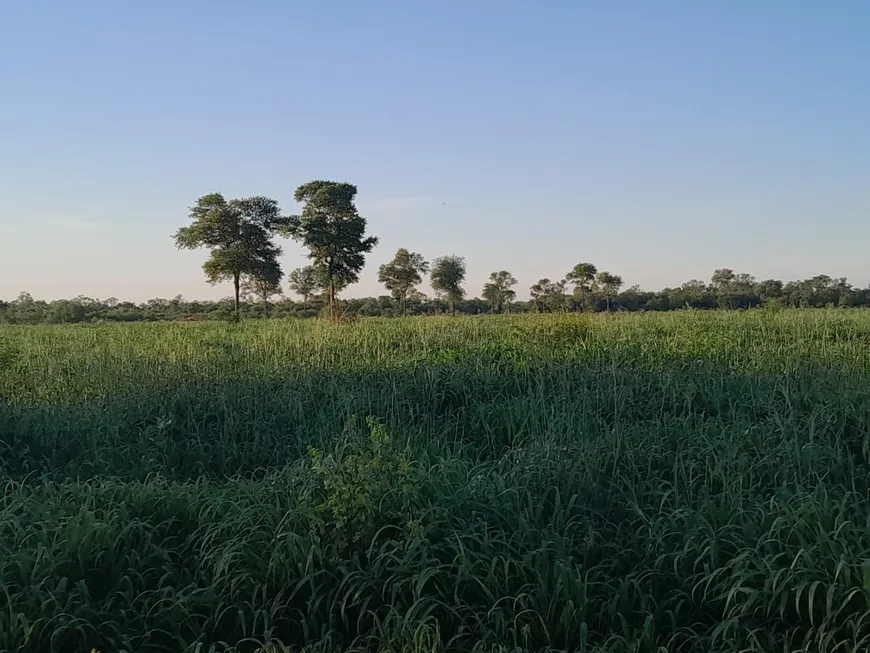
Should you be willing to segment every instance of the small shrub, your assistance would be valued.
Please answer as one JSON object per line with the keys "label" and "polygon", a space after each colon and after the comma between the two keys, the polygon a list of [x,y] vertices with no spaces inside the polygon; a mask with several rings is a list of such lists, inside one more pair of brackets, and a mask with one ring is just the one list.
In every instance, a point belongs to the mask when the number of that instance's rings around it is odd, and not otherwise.
{"label": "small shrub", "polygon": [[413,522],[413,513],[421,480],[421,476],[409,449],[398,444],[382,423],[372,417],[365,419],[366,429],[358,429],[355,417],[350,420],[343,442],[333,454],[309,447],[311,465],[319,480],[323,499],[317,508],[317,529],[322,541],[331,543],[338,554],[347,554],[349,548],[367,544],[377,531],[385,526],[404,527]]}

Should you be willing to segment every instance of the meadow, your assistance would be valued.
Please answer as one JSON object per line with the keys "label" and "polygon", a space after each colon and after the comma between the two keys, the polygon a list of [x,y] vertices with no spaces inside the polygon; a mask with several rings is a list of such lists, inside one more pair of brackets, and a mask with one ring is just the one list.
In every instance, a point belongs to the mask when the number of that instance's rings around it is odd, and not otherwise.
{"label": "meadow", "polygon": [[0,327],[0,652],[395,651],[768,652],[846,653],[870,650],[870,312],[860,310],[761,310],[748,311],[382,319],[335,325],[313,320],[249,321],[239,325],[211,323]]}

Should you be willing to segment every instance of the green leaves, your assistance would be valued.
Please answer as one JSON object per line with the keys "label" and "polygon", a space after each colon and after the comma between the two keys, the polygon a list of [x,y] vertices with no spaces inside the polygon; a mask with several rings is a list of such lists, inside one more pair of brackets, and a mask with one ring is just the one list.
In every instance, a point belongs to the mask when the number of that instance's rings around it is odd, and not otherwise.
{"label": "green leaves", "polygon": [[563,283],[571,283],[574,287],[574,297],[582,309],[593,309],[595,305],[594,294],[600,291],[607,301],[608,311],[610,298],[615,295],[623,282],[621,277],[603,271],[599,272],[596,266],[591,263],[585,262],[578,264],[567,274]]}
{"label": "green leaves", "polygon": [[514,300],[516,296],[516,292],[511,288],[518,283],[516,278],[507,271],[504,270],[491,273],[489,280],[483,287],[482,297],[490,303],[494,312],[500,313],[506,304]]}
{"label": "green leaves", "polygon": [[610,309],[610,302],[618,293],[619,289],[623,284],[623,280],[621,276],[610,273],[606,271],[600,271],[595,278],[595,286],[593,290],[605,298],[608,312]]}
{"label": "green leaves", "polygon": [[321,283],[320,276],[314,266],[306,266],[306,267],[294,269],[288,276],[289,286],[292,291],[303,298],[303,302],[307,303],[314,294],[320,289]]}
{"label": "green leaves", "polygon": [[190,211],[191,224],[178,230],[174,236],[178,249],[194,249],[205,248],[211,250],[211,255],[202,267],[208,281],[213,284],[233,279],[235,290],[235,310],[238,317],[241,277],[246,276],[274,287],[280,280],[282,273],[277,259],[283,251],[272,242],[272,235],[280,229],[286,229],[290,219],[282,218],[279,204],[271,198],[257,196],[227,201],[220,193],[212,193],[199,198]]}
{"label": "green leaves", "polygon": [[256,321],[237,329],[218,324],[0,328],[0,342],[13,349],[14,369],[0,379],[0,469],[5,478],[0,504],[0,651],[228,651],[379,650],[439,653],[532,650],[617,652],[864,651],[870,638],[870,540],[867,408],[870,319],[864,312],[788,311],[773,316],[746,311],[449,319],[367,320],[346,329],[315,322]]}
{"label": "green leaves", "polygon": [[530,287],[530,294],[540,312],[553,312],[563,309],[566,303],[565,291],[566,281],[564,280],[557,282],[551,281],[548,277],[540,280],[535,284]]}
{"label": "green leaves", "polygon": [[321,541],[331,548],[330,555],[341,554],[347,556],[354,545],[367,544],[385,525],[405,526],[412,518],[412,505],[421,486],[423,479],[410,450],[394,441],[384,424],[370,416],[365,421],[367,433],[356,424],[357,416],[351,416],[346,426],[343,442],[330,454],[309,446],[310,465],[318,480],[317,494],[322,498],[316,509],[315,527]]}
{"label": "green leaves", "polygon": [[378,243],[379,238],[365,235],[367,220],[358,213],[354,201],[358,189],[353,184],[318,180],[301,185],[295,192],[295,200],[304,204],[302,215],[284,219],[278,229],[301,243],[309,250],[309,255],[317,272],[324,280],[328,298],[330,315],[334,317],[335,296],[338,291],[358,281],[359,275],[364,266],[366,253],[370,252]]}
{"label": "green leaves", "polygon": [[400,248],[391,262],[380,266],[378,279],[391,293],[393,297],[399,301],[403,316],[406,312],[406,302],[409,292],[418,284],[422,282],[422,275],[428,271],[429,265],[422,255],[410,252],[406,249]]}
{"label": "green leaves", "polygon": [[465,295],[465,291],[461,284],[465,281],[466,269],[465,258],[453,255],[437,258],[433,263],[430,278],[431,286],[439,296],[446,297],[450,305],[451,313],[455,314],[455,302],[462,299]]}
{"label": "green leaves", "polygon": [[588,262],[578,264],[566,275],[565,280],[575,286],[575,288],[584,291],[589,291],[598,271],[596,266]]}

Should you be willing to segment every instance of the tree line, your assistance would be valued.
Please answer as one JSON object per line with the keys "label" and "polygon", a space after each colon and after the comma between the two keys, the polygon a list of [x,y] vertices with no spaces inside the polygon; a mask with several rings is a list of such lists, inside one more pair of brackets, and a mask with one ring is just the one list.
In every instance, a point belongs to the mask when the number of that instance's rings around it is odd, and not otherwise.
{"label": "tree line", "polygon": [[[23,324],[195,319],[238,319],[245,316],[308,317],[377,316],[522,312],[673,310],[683,308],[712,309],[744,309],[767,305],[799,307],[870,306],[870,289],[854,288],[846,279],[819,275],[802,281],[756,280],[752,275],[723,268],[714,271],[708,283],[694,279],[674,288],[648,292],[635,285],[625,290],[622,277],[581,261],[559,279],[542,278],[529,287],[530,301],[516,301],[518,280],[506,269],[492,272],[477,298],[467,299],[465,258],[448,254],[429,262],[421,254],[401,247],[391,260],[378,268],[378,278],[388,294],[375,298],[340,300],[339,293],[358,281],[366,258],[380,240],[366,233],[367,221],[356,209],[357,186],[348,183],[317,180],[298,186],[293,197],[303,206],[300,215],[285,216],[276,200],[262,196],[228,199],[217,192],[200,197],[189,211],[190,224],[179,228],[172,238],[179,249],[207,249],[210,255],[202,267],[208,283],[233,282],[232,302],[189,302],[180,297],[169,300],[156,299],[140,304],[111,299],[102,301],[85,297],[49,302],[34,300],[27,292],[10,302],[0,301],[0,322]],[[287,287],[300,301],[281,299],[285,274],[278,260],[284,250],[274,241],[279,237],[295,239],[307,249],[310,264],[287,273]],[[417,288],[427,274],[436,297],[429,298]]]}
{"label": "tree line", "polygon": [[[776,280],[756,281],[749,275],[738,275],[728,270],[718,271],[716,276],[739,276],[747,282],[725,284],[693,280],[676,287],[651,292],[633,285],[614,294],[596,285],[577,293],[565,283],[542,280],[533,285],[542,291],[528,300],[514,300],[509,292],[454,299],[453,308],[456,314],[515,313],[575,311],[666,311],[685,308],[706,309],[743,309],[766,306],[817,308],[832,307],[870,307],[870,288],[855,288],[844,279],[820,275],[802,281],[784,282]],[[24,292],[12,301],[0,301],[0,322],[17,324],[164,321],[233,320],[235,313],[233,297],[216,301],[187,300],[180,296],[172,298],[157,298],[137,303],[110,298],[102,300],[82,296],[45,302]],[[447,298],[429,297],[415,289],[407,293],[402,302],[391,295],[342,299],[337,310],[340,316],[363,317],[446,314],[452,310]],[[319,292],[294,300],[284,296],[283,287],[278,294],[269,296],[267,308],[269,318],[308,318],[328,315],[327,299]],[[262,318],[264,314],[263,298],[242,282],[240,289],[240,317],[245,318]],[[500,281],[495,282],[497,288],[508,286]],[[290,289],[296,287],[290,273]]]}

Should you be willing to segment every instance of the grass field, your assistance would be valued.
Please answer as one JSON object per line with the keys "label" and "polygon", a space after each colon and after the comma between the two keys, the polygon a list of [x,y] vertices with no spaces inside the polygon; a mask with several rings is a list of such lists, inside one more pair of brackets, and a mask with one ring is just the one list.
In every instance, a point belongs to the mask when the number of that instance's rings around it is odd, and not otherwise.
{"label": "grass field", "polygon": [[400,319],[331,325],[313,321],[0,328],[0,621],[0,651],[118,652],[357,650],[405,652],[555,650],[615,652],[691,651],[860,652],[870,647],[870,313],[859,311],[759,311],[745,312]]}

